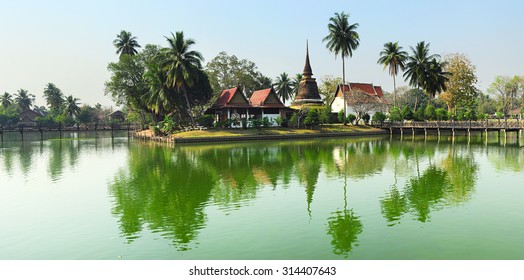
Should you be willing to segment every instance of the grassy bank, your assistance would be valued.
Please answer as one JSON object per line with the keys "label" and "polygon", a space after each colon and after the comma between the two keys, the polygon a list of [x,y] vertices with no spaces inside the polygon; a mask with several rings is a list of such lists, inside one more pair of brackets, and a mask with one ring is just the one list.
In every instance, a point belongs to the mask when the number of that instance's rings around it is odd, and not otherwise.
{"label": "grassy bank", "polygon": [[240,140],[274,139],[319,137],[323,137],[333,135],[333,136],[378,134],[384,131],[368,126],[344,126],[340,124],[333,124],[331,125],[324,125],[314,129],[277,128],[264,128],[256,129],[252,128],[246,129],[220,129],[198,130],[173,133],[171,136],[161,137],[153,137],[152,130],[145,130],[136,133],[136,136],[160,141],[189,142],[229,141]]}

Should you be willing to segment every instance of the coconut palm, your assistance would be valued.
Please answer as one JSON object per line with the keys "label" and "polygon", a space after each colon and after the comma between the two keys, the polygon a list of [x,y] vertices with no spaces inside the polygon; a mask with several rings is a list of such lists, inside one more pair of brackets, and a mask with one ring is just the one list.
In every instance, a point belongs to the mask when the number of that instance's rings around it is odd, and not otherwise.
{"label": "coconut palm", "polygon": [[70,96],[67,96],[64,102],[64,109],[63,114],[67,116],[72,117],[76,116],[80,111],[79,102],[78,104],[79,99],[78,98],[74,98],[71,94]]}
{"label": "coconut palm", "polygon": [[285,104],[286,100],[287,100],[291,99],[293,91],[292,82],[287,73],[283,72],[285,73],[281,73],[274,84],[277,95],[281,98],[283,103]]}
{"label": "coconut palm", "polygon": [[395,78],[398,74],[399,70],[404,70],[406,61],[408,56],[407,52],[400,50],[403,48],[397,44],[399,42],[392,43],[394,42],[389,42],[384,44],[384,49],[380,53],[380,57],[376,63],[384,65],[384,69],[389,66],[389,74],[393,77],[394,89],[394,98],[393,105],[396,106],[396,82]]}
{"label": "coconut palm", "polygon": [[113,44],[117,49],[116,53],[121,55],[119,56],[126,55],[124,54],[130,55],[134,55],[138,53],[136,49],[141,47],[138,43],[135,36],[134,38],[130,32],[123,30],[117,35],[117,39],[113,40]]}
{"label": "coconut palm", "polygon": [[9,107],[12,103],[13,102],[11,94],[10,94],[7,92],[6,92],[1,96],[0,97],[0,102],[3,108],[5,109]]}
{"label": "coconut palm", "polygon": [[292,89],[292,97],[297,95],[300,83],[300,80],[301,82],[303,76],[302,73],[297,73],[293,79],[291,83]]}
{"label": "coconut palm", "polygon": [[449,79],[448,77],[451,73],[444,71],[446,64],[447,63],[438,61],[434,58],[428,63],[426,71],[426,77],[424,81],[423,88],[429,96],[434,98],[436,94],[446,91],[446,83]]}
{"label": "coconut palm", "polygon": [[149,89],[145,97],[147,106],[157,117],[165,115],[167,110],[172,109],[171,102],[171,97],[169,94],[169,90],[166,84],[166,74],[163,68],[160,64],[152,63],[147,67],[148,69],[144,74],[144,79],[149,85]]}
{"label": "coconut palm", "polygon": [[15,97],[15,102],[20,112],[25,111],[30,109],[33,104],[35,96],[31,94],[29,94],[27,90],[23,89],[19,89]]}
{"label": "coconut palm", "polygon": [[429,56],[429,43],[426,44],[423,40],[417,44],[415,48],[411,47],[410,48],[413,54],[407,58],[407,62],[405,66],[406,70],[403,75],[406,81],[408,81],[411,86],[419,88],[423,88],[423,86],[426,76],[426,71],[428,67],[429,62],[434,59],[437,59],[441,56],[434,54]]}
{"label": "coconut palm", "polygon": [[198,52],[190,49],[195,43],[195,41],[191,39],[184,39],[184,35],[183,32],[176,32],[176,34],[171,33],[172,38],[165,37],[170,45],[165,51],[166,58],[163,64],[164,71],[167,71],[167,77],[166,82],[168,87],[173,88],[182,93],[186,101],[187,109],[192,125],[195,126],[195,122],[192,113],[187,91],[194,85],[197,76],[197,72],[201,67],[201,63],[203,59],[202,55]]}
{"label": "coconut palm", "polygon": [[45,88],[44,91],[44,97],[46,101],[47,104],[52,111],[59,111],[64,102],[64,97],[62,91],[58,88],[52,83],[48,83]]}
{"label": "coconut palm", "polygon": [[[343,84],[345,84],[345,57],[352,57],[353,52],[359,45],[359,35],[356,31],[359,25],[358,23],[350,24],[348,20],[349,15],[343,12],[341,13],[335,13],[334,17],[331,17],[328,26],[329,34],[322,41],[327,43],[326,47],[337,56],[340,54],[342,61],[342,70],[343,74],[342,76]],[[344,115],[347,116],[346,101],[346,94],[344,94]],[[344,118],[344,125],[346,124],[346,120]]]}

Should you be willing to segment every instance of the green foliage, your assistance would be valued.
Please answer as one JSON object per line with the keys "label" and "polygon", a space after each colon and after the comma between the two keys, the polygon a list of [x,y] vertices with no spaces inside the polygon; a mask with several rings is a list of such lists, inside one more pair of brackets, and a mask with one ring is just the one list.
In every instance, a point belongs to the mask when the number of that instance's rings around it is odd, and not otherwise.
{"label": "green foliage", "polygon": [[201,116],[199,120],[199,124],[205,127],[212,127],[215,119],[213,115],[208,114],[206,115]]}
{"label": "green foliage", "polygon": [[413,119],[417,121],[424,121],[425,119],[424,110],[425,112],[424,108],[420,107],[415,111],[415,112],[413,116]]}
{"label": "green foliage", "polygon": [[250,96],[252,92],[261,88],[267,88],[271,86],[271,80],[258,71],[256,64],[245,59],[240,59],[233,55],[229,56],[226,52],[220,52],[217,56],[210,61],[205,67],[205,71],[209,79],[213,92],[218,93],[225,89],[231,88],[240,85],[242,86],[246,95]]}
{"label": "green foliage", "polygon": [[401,111],[401,116],[403,120],[412,120],[414,118],[414,114],[412,109],[405,105]]}
{"label": "green foliage", "polygon": [[304,124],[307,126],[308,126],[312,127],[320,124],[320,116],[318,110],[314,109],[312,109],[308,111],[306,116],[304,120]]}
{"label": "green foliage", "polygon": [[434,106],[430,105],[427,105],[424,111],[424,116],[426,120],[435,120],[436,118],[436,114]]}
{"label": "green foliage", "polygon": [[[338,85],[342,84],[342,79],[338,77],[334,78],[333,77],[333,76],[328,75],[321,78],[321,82],[319,88],[319,92],[323,97],[324,104],[328,105],[332,103],[334,99]],[[343,119],[342,121],[339,122],[343,122]]]}
{"label": "green foliage", "polygon": [[250,125],[253,129],[254,128],[258,129],[262,127],[263,123],[263,121],[262,120],[253,118],[252,120],[251,118]]}
{"label": "green foliage", "polygon": [[263,117],[262,122],[262,126],[265,127],[270,127],[272,124],[274,122],[267,117]]}
{"label": "green foliage", "polygon": [[437,108],[435,111],[435,118],[440,121],[441,120],[447,120],[448,118],[448,111],[445,109],[441,108]]}
{"label": "green foliage", "polygon": [[373,116],[372,118],[372,122],[374,123],[378,123],[382,124],[387,118],[387,117],[384,113],[380,112],[376,112]]}
{"label": "green foliage", "polygon": [[290,120],[290,124],[294,127],[298,127],[300,126],[299,121],[299,116],[297,112],[294,112],[291,117]]}
{"label": "green foliage", "polygon": [[276,93],[280,98],[285,105],[285,102],[293,97],[293,92],[292,81],[289,77],[287,73],[283,72],[285,73],[281,73],[274,84]]}
{"label": "green foliage", "polygon": [[352,124],[354,124],[352,123],[356,120],[356,116],[353,114],[348,114],[347,119],[346,117],[346,122]]}
{"label": "green foliage", "polygon": [[325,104],[321,110],[320,109],[319,116],[319,120],[320,124],[328,124],[333,122],[332,119],[332,115],[330,106],[326,105]]}
{"label": "green foliage", "polygon": [[344,122],[345,117],[344,116],[344,111],[343,109],[339,111],[337,115],[337,118],[340,123]]}
{"label": "green foliage", "polygon": [[504,114],[502,112],[498,111],[495,113],[495,117],[498,119],[502,119],[504,116]]}
{"label": "green foliage", "polygon": [[403,120],[402,113],[399,107],[395,106],[393,107],[392,107],[389,113],[389,119],[392,121],[401,121]]}
{"label": "green foliage", "polygon": [[370,118],[371,118],[369,114],[366,113],[366,114],[362,116],[362,120],[363,120],[365,124],[369,124]]}
{"label": "green foliage", "polygon": [[167,115],[166,114],[163,121],[159,123],[160,130],[165,134],[167,135],[171,134],[176,130],[180,127],[179,126],[175,119]]}

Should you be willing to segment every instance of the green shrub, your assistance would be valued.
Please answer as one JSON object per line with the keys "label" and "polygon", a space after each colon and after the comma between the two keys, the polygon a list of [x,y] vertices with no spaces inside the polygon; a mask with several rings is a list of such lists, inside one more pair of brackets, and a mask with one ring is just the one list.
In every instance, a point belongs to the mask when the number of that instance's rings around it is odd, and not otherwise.
{"label": "green shrub", "polygon": [[400,108],[395,106],[396,107],[392,107],[389,114],[389,119],[392,121],[401,121],[403,120]]}
{"label": "green shrub", "polygon": [[298,113],[294,112],[291,117],[289,122],[290,122],[293,127],[299,127],[299,122],[298,124],[299,118]]}
{"label": "green shrub", "polygon": [[207,114],[200,117],[199,122],[200,125],[206,127],[212,127],[214,122],[214,115]]}
{"label": "green shrub", "polygon": [[448,118],[448,114],[447,110],[446,110],[442,108],[439,108],[435,110],[435,116],[437,120],[447,120]]}
{"label": "green shrub", "polygon": [[262,126],[265,127],[270,127],[272,124],[274,122],[267,117],[263,117],[262,122]]}
{"label": "green shrub", "polygon": [[434,106],[430,105],[427,105],[424,111],[424,115],[426,120],[435,120],[436,118],[436,112]]}
{"label": "green shrub", "polygon": [[415,113],[414,114],[413,119],[417,121],[424,121],[425,119],[424,108],[419,107],[421,108],[417,109]]}
{"label": "green shrub", "polygon": [[405,105],[401,111],[401,114],[402,120],[412,120],[414,115],[413,110],[406,106]]}
{"label": "green shrub", "polygon": [[255,128],[259,129],[262,125],[262,120],[253,118],[250,122],[250,126],[253,128]]}
{"label": "green shrub", "polygon": [[382,124],[387,118],[387,117],[384,113],[380,112],[376,112],[373,116],[372,118],[372,122],[374,123],[378,123]]}
{"label": "green shrub", "polygon": [[340,111],[339,111],[337,115],[338,119],[338,120],[340,123],[344,122],[344,111],[342,110]]}
{"label": "green shrub", "polygon": [[312,127],[318,125],[320,122],[319,114],[318,110],[312,109],[313,110],[309,110],[304,120],[304,125]]}
{"label": "green shrub", "polygon": [[352,123],[356,120],[356,116],[353,114],[348,114],[347,119],[346,117],[346,122],[352,124],[354,124]]}
{"label": "green shrub", "polygon": [[365,124],[369,124],[370,118],[371,118],[370,115],[366,113],[362,118]]}

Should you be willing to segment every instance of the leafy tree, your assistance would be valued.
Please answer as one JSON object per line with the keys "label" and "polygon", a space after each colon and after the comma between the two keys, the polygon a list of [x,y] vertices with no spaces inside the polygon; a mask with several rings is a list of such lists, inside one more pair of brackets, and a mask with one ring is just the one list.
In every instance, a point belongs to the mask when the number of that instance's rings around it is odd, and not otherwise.
{"label": "leafy tree", "polygon": [[342,84],[342,79],[338,77],[337,78],[333,78],[333,76],[327,75],[328,76],[323,76],[321,79],[321,83],[319,88],[319,92],[324,98],[324,104],[326,104],[330,106],[333,101],[335,97],[336,91],[338,85]]}
{"label": "leafy tree", "polygon": [[431,105],[427,105],[425,109],[424,110],[424,115],[426,120],[432,120],[436,119],[436,114],[435,107]]}
{"label": "leafy tree", "polygon": [[63,105],[64,101],[64,97],[62,91],[52,83],[48,83],[45,88],[44,91],[44,97],[48,106],[50,110],[57,112],[60,110]]}
{"label": "leafy tree", "polygon": [[403,119],[402,115],[401,110],[399,107],[395,106],[391,108],[389,115],[390,115],[389,117],[391,121],[402,121]]}
{"label": "leafy tree", "polygon": [[518,103],[519,96],[524,99],[524,77],[514,76],[515,77],[503,76],[497,76],[494,82],[488,87],[488,93],[497,95],[499,106],[500,111],[505,115],[509,115],[510,111],[515,109],[519,107],[519,101]]}
{"label": "leafy tree", "polygon": [[233,55],[229,55],[225,52],[220,52],[217,56],[210,61],[205,67],[205,71],[208,76],[213,92],[218,93],[225,89],[234,87],[239,85],[243,88],[243,92],[249,97],[252,93],[252,92],[263,87],[267,88],[271,86],[270,79],[265,77],[263,74],[258,71],[255,63],[244,59],[240,59]]}
{"label": "leafy tree", "polygon": [[479,94],[478,103],[478,108],[477,110],[479,114],[494,115],[497,110],[496,101],[489,96],[488,94],[484,94],[480,92]]}
{"label": "leafy tree", "polygon": [[400,50],[403,48],[397,44],[399,42],[392,43],[394,42],[389,42],[384,45],[384,49],[380,53],[380,57],[376,63],[384,65],[384,69],[389,66],[389,74],[393,77],[394,89],[394,97],[393,106],[396,106],[396,83],[395,78],[398,74],[399,70],[404,70],[406,61],[408,56],[407,52]]}
{"label": "leafy tree", "polygon": [[425,120],[425,116],[424,112],[425,112],[424,108],[420,107],[419,107],[415,112],[413,116],[414,120],[419,121],[423,121]]}
{"label": "leafy tree", "polygon": [[329,105],[324,105],[321,110],[319,116],[319,120],[320,124],[328,124],[332,122],[332,116],[331,109]]}
{"label": "leafy tree", "polygon": [[[348,20],[349,15],[343,12],[341,13],[335,13],[335,15],[329,19],[330,23],[328,25],[329,34],[322,41],[327,43],[326,47],[336,56],[340,55],[342,59],[342,83],[345,84],[345,57],[352,57],[353,51],[357,49],[359,45],[359,35],[356,30],[359,25],[358,23],[350,24]],[[347,104],[346,99],[346,94],[344,94],[344,104]],[[344,106],[344,115],[347,115],[346,106]],[[345,120],[343,124],[346,124]]]}
{"label": "leafy tree", "polygon": [[304,125],[312,127],[318,125],[320,122],[319,114],[318,110],[314,109],[310,109],[312,110],[308,110],[307,114],[304,120]]}
{"label": "leafy tree", "polygon": [[383,109],[383,105],[377,97],[369,95],[361,90],[357,89],[354,89],[349,92],[348,97],[348,104],[351,109],[356,113],[356,123],[358,123],[361,118],[365,115],[373,111],[379,111]]}
{"label": "leafy tree", "polygon": [[137,48],[141,47],[138,43],[135,36],[134,38],[130,32],[122,30],[117,36],[117,37],[113,42],[113,44],[117,49],[116,53],[120,55],[120,59],[123,55],[130,55],[132,56],[137,54],[138,53]]}
{"label": "leafy tree", "polygon": [[342,122],[346,121],[343,119],[345,119],[344,115],[344,111],[342,108],[341,111],[339,111],[337,115],[338,121],[342,123]]}
{"label": "leafy tree", "polygon": [[358,121],[356,121],[357,117],[353,114],[348,114],[346,118],[346,122],[350,124],[354,124],[352,123],[358,124]]}
{"label": "leafy tree", "polygon": [[10,94],[7,92],[6,92],[1,96],[0,97],[0,102],[3,108],[6,109],[10,106],[11,106],[13,102],[11,94]]}
{"label": "leafy tree", "polygon": [[71,95],[70,95],[66,97],[65,101],[64,112],[63,112],[65,116],[72,118],[76,116],[77,116],[80,111],[79,102],[78,104],[79,99],[74,97]]}
{"label": "leafy tree", "polygon": [[373,116],[372,118],[372,122],[374,123],[378,123],[382,124],[387,118],[387,117],[384,113],[380,112],[376,112]]}
{"label": "leafy tree", "polygon": [[412,120],[414,116],[414,113],[412,109],[407,106],[404,106],[401,111],[401,116],[403,120]]}
{"label": "leafy tree", "polygon": [[463,107],[468,105],[473,100],[477,99],[480,91],[475,87],[478,80],[475,73],[475,67],[465,55],[459,54],[455,54],[446,57],[445,60],[446,61],[445,70],[450,73],[449,78],[446,82],[446,91],[443,95],[443,100],[445,100],[449,111],[454,111],[456,114],[456,107]]}
{"label": "leafy tree", "polygon": [[277,95],[281,98],[282,101],[285,105],[286,100],[288,100],[292,98],[292,93],[293,89],[292,86],[292,82],[287,73],[283,72],[285,73],[281,73],[274,84]]}
{"label": "leafy tree", "polygon": [[25,111],[30,109],[33,104],[35,97],[34,95],[28,93],[28,91],[24,89],[20,89],[16,95],[15,96],[15,104],[17,105],[18,109],[20,112]]}
{"label": "leafy tree", "polygon": [[185,40],[183,32],[176,32],[176,34],[172,34],[172,38],[166,38],[169,44],[169,48],[165,52],[166,59],[163,64],[164,67],[167,72],[167,85],[170,87],[182,92],[186,102],[188,115],[189,115],[192,125],[195,126],[195,122],[188,96],[188,91],[194,84],[197,78],[197,70],[201,69],[201,62],[203,58],[199,52],[189,49],[195,44],[195,40],[189,39]]}
{"label": "leafy tree", "polygon": [[96,115],[95,108],[91,107],[87,105],[81,106],[76,117],[79,123],[84,125],[87,124],[92,123],[96,121]]}
{"label": "leafy tree", "polygon": [[448,111],[442,108],[437,108],[435,111],[435,118],[440,121],[441,120],[447,120],[448,118]]}

